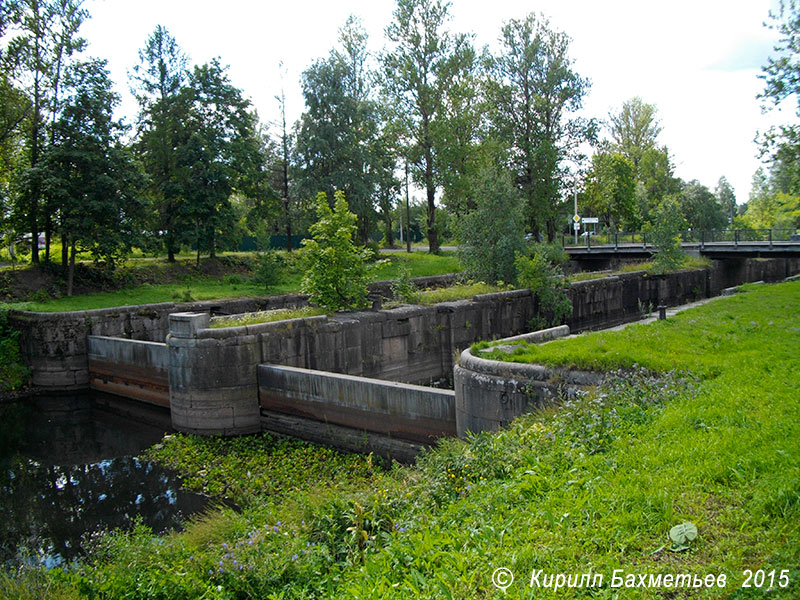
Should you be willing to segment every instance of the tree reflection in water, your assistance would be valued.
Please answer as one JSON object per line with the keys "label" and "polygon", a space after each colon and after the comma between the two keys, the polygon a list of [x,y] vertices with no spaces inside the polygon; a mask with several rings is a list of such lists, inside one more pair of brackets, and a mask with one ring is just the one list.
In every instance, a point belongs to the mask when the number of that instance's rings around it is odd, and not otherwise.
{"label": "tree reflection in water", "polygon": [[[129,528],[137,517],[156,532],[179,528],[181,519],[206,507],[207,498],[181,491],[179,481],[175,473],[134,456],[161,439],[165,429],[118,416],[100,407],[110,399],[99,400],[88,395],[39,398],[0,407],[0,563],[34,562],[50,567],[72,561],[81,555],[81,539],[85,534],[118,528]],[[167,422],[154,406],[152,415],[143,414],[141,407],[130,405],[146,420]],[[117,409],[127,406],[123,400],[111,400]]]}

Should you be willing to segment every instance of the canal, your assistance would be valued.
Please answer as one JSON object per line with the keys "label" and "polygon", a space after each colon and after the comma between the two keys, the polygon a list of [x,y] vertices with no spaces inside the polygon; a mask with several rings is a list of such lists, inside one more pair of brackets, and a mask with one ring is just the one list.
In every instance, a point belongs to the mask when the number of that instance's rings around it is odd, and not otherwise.
{"label": "canal", "polygon": [[76,395],[38,397],[0,406],[0,563],[9,566],[28,564],[50,568],[71,563],[81,558],[92,538],[105,531],[130,528],[138,521],[159,533],[180,528],[182,519],[205,509],[209,503],[206,497],[182,491],[177,474],[138,456],[145,450],[157,443],[170,428],[169,413],[166,409],[141,405],[111,396],[86,392]]}

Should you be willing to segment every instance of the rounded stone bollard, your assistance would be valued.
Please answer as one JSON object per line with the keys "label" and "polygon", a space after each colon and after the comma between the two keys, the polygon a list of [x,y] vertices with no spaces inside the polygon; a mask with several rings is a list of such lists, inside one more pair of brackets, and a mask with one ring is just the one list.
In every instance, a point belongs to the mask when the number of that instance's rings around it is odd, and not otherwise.
{"label": "rounded stone bollard", "polygon": [[170,333],[168,337],[170,404],[172,424],[177,431],[206,435],[238,435],[258,432],[261,428],[257,380],[257,366],[260,361],[260,350],[255,336],[247,335],[246,328],[208,329],[209,313],[174,313],[169,316]]}

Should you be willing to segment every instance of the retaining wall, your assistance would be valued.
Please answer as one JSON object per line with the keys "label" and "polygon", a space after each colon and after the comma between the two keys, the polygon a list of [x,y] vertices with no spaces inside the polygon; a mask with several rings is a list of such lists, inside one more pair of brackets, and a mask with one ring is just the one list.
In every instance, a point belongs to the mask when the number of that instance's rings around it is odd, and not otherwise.
{"label": "retaining wall", "polygon": [[[34,388],[45,391],[84,389],[89,385],[87,336],[104,336],[146,341],[164,342],[169,330],[169,314],[180,312],[203,312],[215,315],[228,315],[273,309],[302,307],[308,304],[308,297],[300,294],[287,294],[258,298],[246,298],[183,303],[162,303],[68,312],[43,313],[24,311],[11,311],[10,323],[21,332],[20,341],[23,359],[32,372],[31,382]],[[438,287],[451,284],[457,276],[453,274],[415,278],[411,281],[418,287]],[[391,298],[391,282],[376,282],[370,286],[370,293]]]}
{"label": "retaining wall", "polygon": [[89,378],[89,387],[92,389],[161,406],[170,407],[167,344],[155,342],[96,336],[88,336],[87,343]]}
{"label": "retaining wall", "polygon": [[258,369],[259,399],[263,411],[284,414],[381,434],[394,438],[429,444],[441,437],[456,435],[454,391],[325,372],[271,365],[260,365]]}

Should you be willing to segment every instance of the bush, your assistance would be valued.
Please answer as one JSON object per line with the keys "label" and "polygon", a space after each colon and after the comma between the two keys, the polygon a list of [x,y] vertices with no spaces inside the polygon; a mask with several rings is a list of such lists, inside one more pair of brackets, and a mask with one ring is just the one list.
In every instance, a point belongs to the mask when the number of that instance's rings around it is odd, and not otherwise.
{"label": "bush", "polygon": [[284,263],[281,256],[274,249],[269,249],[257,256],[257,264],[254,272],[253,281],[264,286],[266,291],[280,282]]}
{"label": "bush", "polygon": [[654,247],[657,251],[653,259],[653,273],[660,274],[678,270],[683,266],[685,255],[681,247],[681,240],[679,232],[684,229],[687,225],[677,201],[671,198],[666,198],[658,207],[655,212],[654,224],[650,229]]}
{"label": "bush", "polygon": [[572,306],[566,294],[567,283],[561,268],[547,257],[558,254],[548,245],[537,245],[532,248],[532,256],[528,256],[520,254],[516,256],[515,264],[518,274],[517,280],[520,285],[529,289],[535,294],[538,301],[537,312],[530,325],[532,329],[540,329],[559,324],[572,312]]}
{"label": "bush", "polygon": [[474,190],[474,203],[476,208],[464,215],[456,224],[460,244],[458,248],[459,257],[468,278],[493,283],[500,281],[510,282],[516,280],[515,255],[523,249],[524,244],[522,215],[520,199],[508,176],[494,168],[485,168],[476,179]]}
{"label": "bush", "polygon": [[310,296],[311,302],[327,310],[337,310],[358,309],[366,306],[369,280],[366,262],[369,258],[370,250],[358,247],[353,241],[353,236],[357,228],[357,216],[350,211],[342,191],[335,191],[335,208],[331,210],[325,192],[320,192],[317,196],[317,211],[318,221],[308,228],[314,239],[303,241],[304,247],[303,252],[305,267],[305,274],[301,283],[301,290]]}
{"label": "bush", "polygon": [[8,391],[20,388],[27,382],[29,371],[22,362],[19,344],[19,332],[12,328],[8,321],[8,311],[0,308],[0,391]]}
{"label": "bush", "polygon": [[394,299],[398,301],[411,304],[415,304],[419,302],[421,293],[411,281],[411,271],[407,264],[403,264],[399,269],[399,274],[397,279],[392,283],[391,288]]}

